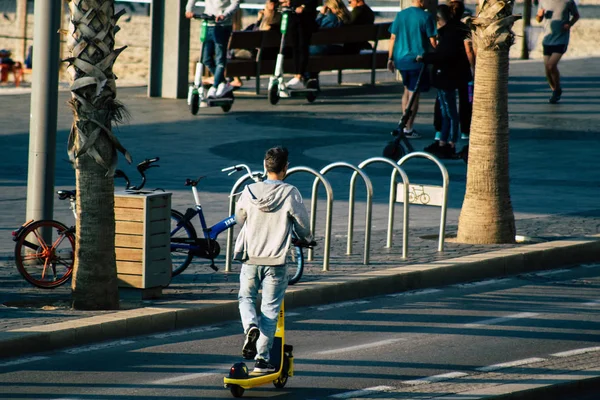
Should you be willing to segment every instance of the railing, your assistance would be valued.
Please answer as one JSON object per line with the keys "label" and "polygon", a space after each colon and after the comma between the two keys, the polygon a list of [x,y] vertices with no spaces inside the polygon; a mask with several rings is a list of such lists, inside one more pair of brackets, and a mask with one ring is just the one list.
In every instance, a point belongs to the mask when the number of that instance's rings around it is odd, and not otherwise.
{"label": "railing", "polygon": [[[410,203],[431,206],[441,206],[440,226],[438,242],[438,252],[443,251],[445,237],[445,233],[447,209],[447,201],[449,181],[449,176],[446,167],[434,156],[426,152],[412,152],[401,158],[398,162],[400,166],[410,159],[419,157],[428,159],[434,162],[438,167],[442,175],[442,187],[430,185],[419,185],[420,196],[413,195],[413,201],[407,191],[415,191],[416,185],[404,185],[404,204]],[[424,195],[428,195],[428,202],[418,200]],[[395,179],[393,175],[392,180]]]}
{"label": "railing", "polygon": [[[358,167],[362,169],[371,164],[376,163],[386,163],[394,168],[391,178],[391,183],[389,201],[388,223],[387,240],[386,247],[388,248],[392,247],[393,226],[396,196],[396,184],[395,180],[398,172],[402,178],[404,185],[404,192],[406,197],[408,197],[408,191],[409,181],[407,175],[401,167],[388,158],[382,157],[373,157],[360,163]],[[406,259],[408,252],[408,237],[409,215],[409,208],[407,203],[405,201],[404,206],[403,237],[403,242],[402,257]],[[351,186],[353,186],[357,173],[355,172],[351,179]]]}
{"label": "railing", "polygon": [[[316,176],[316,181],[322,182],[326,190],[327,196],[327,208],[326,215],[325,236],[323,262],[323,271],[329,271],[330,246],[333,200],[333,193],[332,188],[328,180],[319,172],[309,167],[299,166],[288,169],[286,179],[293,174],[300,172],[307,172]],[[314,184],[311,199],[311,206],[310,227],[312,235],[315,236],[317,204],[317,191]],[[308,262],[313,260],[313,248],[309,248],[307,258]]]}
{"label": "railing", "polygon": [[[324,167],[320,172],[324,175],[331,170],[337,168],[348,168],[354,171],[353,177],[357,174],[361,176],[365,184],[367,192],[367,198],[365,238],[363,262],[366,266],[369,262],[370,254],[371,222],[372,218],[372,205],[373,187],[370,178],[361,170],[355,166],[345,162],[335,162]],[[346,254],[348,255],[352,254],[352,247],[354,220],[355,190],[354,191],[356,179],[351,179],[349,198],[348,234],[347,237],[347,247]],[[313,184],[313,194],[318,190],[318,178],[316,178]]]}

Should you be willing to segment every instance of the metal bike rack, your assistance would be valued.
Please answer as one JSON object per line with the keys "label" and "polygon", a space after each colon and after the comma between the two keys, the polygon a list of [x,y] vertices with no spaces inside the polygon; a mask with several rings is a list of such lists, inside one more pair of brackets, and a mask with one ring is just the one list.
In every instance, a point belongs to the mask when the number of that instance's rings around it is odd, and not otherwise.
{"label": "metal bike rack", "polygon": [[[420,157],[429,159],[434,162],[438,167],[442,174],[443,182],[442,187],[429,185],[404,185],[404,200],[409,199],[409,201],[403,201],[405,205],[408,203],[432,206],[441,206],[440,229],[438,243],[438,251],[442,252],[445,238],[446,217],[447,207],[447,200],[449,180],[448,172],[445,166],[434,156],[425,152],[413,152],[404,156],[398,161],[398,165],[403,165],[408,159]],[[417,186],[419,187],[423,194],[427,195],[429,200],[427,202],[419,201],[416,197],[411,201],[408,193],[409,189],[414,191]]]}
{"label": "metal bike rack", "polygon": [[[232,188],[229,197],[230,198],[229,205],[229,215],[235,215],[235,205],[236,201],[235,197],[238,195],[237,190],[248,180],[254,181],[249,175],[245,175],[238,179]],[[226,257],[225,266],[225,272],[231,272],[232,260],[233,254],[233,237],[234,233],[232,228],[227,229]],[[252,171],[252,175],[258,172]]]}
{"label": "metal bike rack", "polygon": [[[370,251],[371,223],[372,217],[372,203],[373,187],[370,178],[361,170],[355,166],[345,162],[337,162],[329,164],[319,172],[324,175],[331,170],[337,168],[348,168],[354,171],[353,177],[357,174],[361,176],[366,185],[367,195],[366,225],[365,230],[365,238],[363,264],[368,265],[369,261]],[[348,255],[352,254],[352,245],[354,221],[355,188],[355,184],[356,179],[352,179],[350,187],[349,198],[348,234],[347,243],[347,249],[346,254]],[[317,192],[319,179],[315,178],[313,185],[313,193]]]}
{"label": "metal bike rack", "polygon": [[[320,180],[325,187],[327,195],[327,209],[326,216],[325,237],[324,250],[323,271],[329,271],[330,245],[332,216],[333,198],[333,192],[329,181],[319,172],[309,167],[299,166],[288,169],[286,179],[291,175],[298,172],[307,172],[316,176],[316,180]],[[315,190],[315,186],[313,183],[313,190],[311,198],[311,214],[310,227],[313,237],[315,233],[317,201],[317,190]],[[307,258],[308,262],[313,260],[313,248],[309,248]]]}
{"label": "metal bike rack", "polygon": [[[404,184],[404,195],[408,198],[408,191],[409,181],[407,176],[403,169],[400,166],[389,159],[384,157],[373,157],[361,162],[358,167],[363,170],[368,165],[375,163],[386,163],[394,168],[391,178],[391,182],[389,202],[388,223],[387,242],[385,247],[390,248],[392,245],[392,240],[395,204],[397,187],[395,181],[397,175],[399,172]],[[409,214],[408,202],[404,202],[404,209],[403,234],[403,241],[402,258],[407,258],[408,238]],[[357,173],[355,172],[351,179],[351,188],[353,188],[355,183]]]}

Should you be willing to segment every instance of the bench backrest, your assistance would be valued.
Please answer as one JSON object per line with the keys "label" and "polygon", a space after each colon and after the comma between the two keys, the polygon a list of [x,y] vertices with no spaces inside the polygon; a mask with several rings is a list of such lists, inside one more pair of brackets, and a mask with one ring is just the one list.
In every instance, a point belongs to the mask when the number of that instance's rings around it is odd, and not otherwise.
{"label": "bench backrest", "polygon": [[253,50],[261,47],[263,32],[259,31],[233,31],[230,37],[229,42],[228,49],[240,49]]}
{"label": "bench backrest", "polygon": [[376,40],[379,27],[378,25],[349,25],[336,28],[323,29],[313,33],[311,40],[311,45],[343,44],[350,43],[359,43]]}
{"label": "bench backrest", "polygon": [[391,23],[387,22],[389,23],[385,23],[375,24],[378,26],[378,30],[376,34],[376,40],[385,40],[390,39],[391,35],[389,31],[389,29],[391,25]]}

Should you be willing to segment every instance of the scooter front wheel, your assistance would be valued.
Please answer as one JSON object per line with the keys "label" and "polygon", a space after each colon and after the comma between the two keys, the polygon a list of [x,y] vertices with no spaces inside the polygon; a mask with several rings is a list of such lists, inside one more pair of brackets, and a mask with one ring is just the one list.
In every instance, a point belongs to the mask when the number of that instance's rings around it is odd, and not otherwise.
{"label": "scooter front wheel", "polygon": [[317,80],[316,79],[312,79],[307,82],[306,88],[307,86],[307,89],[313,89],[316,91],[311,91],[307,93],[306,98],[309,103],[311,103],[315,101],[318,95],[319,85]]}
{"label": "scooter front wheel", "polygon": [[238,398],[242,397],[244,393],[245,389],[240,386],[236,385],[231,385],[230,387],[230,391],[233,397]]}
{"label": "scooter front wheel", "polygon": [[197,115],[199,109],[200,103],[200,98],[199,93],[192,93],[190,103],[190,111],[193,115]]}
{"label": "scooter front wheel", "polygon": [[280,388],[284,388],[288,380],[289,361],[287,356],[284,356],[283,364],[281,372],[279,376],[276,380],[273,381],[273,385],[277,388],[282,389]]}
{"label": "scooter front wheel", "polygon": [[271,105],[276,105],[278,102],[280,98],[279,93],[279,85],[277,84],[273,84],[269,89],[268,95],[268,99]]}

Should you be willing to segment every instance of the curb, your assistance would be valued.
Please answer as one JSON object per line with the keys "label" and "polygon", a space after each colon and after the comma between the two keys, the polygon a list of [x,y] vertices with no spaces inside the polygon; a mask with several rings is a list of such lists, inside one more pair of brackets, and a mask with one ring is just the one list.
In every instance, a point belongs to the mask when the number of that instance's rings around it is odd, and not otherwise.
{"label": "curb", "polygon": [[[413,290],[429,288],[548,269],[563,268],[567,266],[600,261],[600,234],[590,237],[569,239],[531,245],[421,264],[411,265],[351,275],[343,278],[337,277],[326,278],[317,282],[302,282],[288,289],[285,299],[287,309],[337,302]],[[239,319],[237,300],[231,300],[179,307],[147,307],[47,325],[0,332],[0,358],[10,357],[109,340],[230,321]]]}
{"label": "curb", "polygon": [[[561,382],[555,383],[514,392],[492,397],[484,397],[490,400],[545,400],[557,398],[557,396],[561,396],[574,395],[580,391],[596,390],[600,389],[600,370],[596,369],[594,371],[598,376],[587,378],[576,377],[572,379],[565,379]],[[576,374],[579,372],[588,372],[586,371],[572,371],[572,374]]]}

